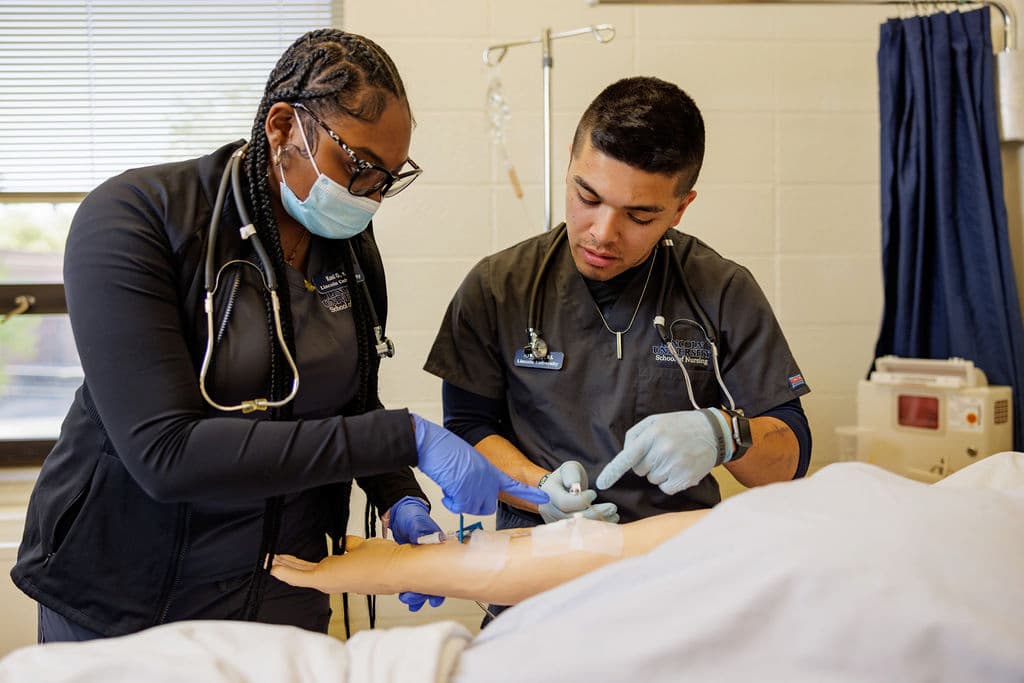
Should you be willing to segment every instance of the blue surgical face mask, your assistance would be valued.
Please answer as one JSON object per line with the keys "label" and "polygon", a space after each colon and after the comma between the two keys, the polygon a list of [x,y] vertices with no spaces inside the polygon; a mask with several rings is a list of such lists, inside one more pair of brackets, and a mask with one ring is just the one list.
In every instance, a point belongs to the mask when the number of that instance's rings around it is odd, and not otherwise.
{"label": "blue surgical face mask", "polygon": [[318,176],[305,200],[300,200],[285,183],[283,166],[279,166],[281,173],[280,189],[283,205],[288,214],[313,234],[330,239],[345,239],[353,237],[364,231],[381,203],[370,198],[355,196],[346,188],[319,171],[309,146],[302,126],[296,116],[297,125],[309,158]]}

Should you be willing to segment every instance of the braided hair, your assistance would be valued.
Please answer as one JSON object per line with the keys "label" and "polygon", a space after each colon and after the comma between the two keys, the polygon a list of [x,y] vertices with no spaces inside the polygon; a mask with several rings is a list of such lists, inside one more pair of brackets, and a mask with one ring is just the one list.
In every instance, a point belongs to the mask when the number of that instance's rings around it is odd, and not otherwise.
{"label": "braided hair", "polygon": [[[394,63],[381,47],[365,37],[335,29],[321,29],[305,33],[285,51],[269,76],[253,127],[245,160],[249,194],[253,207],[253,224],[270,257],[279,280],[286,281],[284,257],[269,184],[270,145],[266,133],[266,123],[271,107],[278,102],[301,102],[320,117],[345,116],[368,122],[377,121],[392,97],[409,107],[405,89]],[[256,619],[261,605],[269,566],[263,564],[263,558],[274,555],[282,514],[283,497],[277,496],[266,501],[261,545],[246,598],[244,619]],[[281,350],[271,342],[270,375],[270,397],[277,401],[286,394],[291,378],[285,371]],[[281,327],[285,342],[294,354],[295,347],[288,286],[278,289],[281,311]],[[360,342],[361,389],[359,399],[362,404],[369,404],[367,344]],[[358,329],[369,325],[365,314],[357,303],[354,312]],[[306,138],[315,146],[317,137],[313,121],[306,121]],[[291,416],[291,404],[273,411],[273,417],[280,419]],[[268,315],[268,335],[271,340],[275,337],[274,321]]]}
{"label": "braided hair", "polygon": [[[283,54],[269,76],[252,130],[245,162],[253,208],[253,223],[271,258],[280,280],[284,282],[284,256],[272,204],[268,173],[270,153],[265,127],[270,108],[277,102],[301,102],[321,117],[343,115],[367,122],[377,121],[392,97],[409,106],[404,85],[392,60],[380,46],[365,37],[331,28],[310,31],[295,41]],[[276,348],[271,360],[271,394],[275,400],[284,395],[291,379],[280,372],[282,357]],[[294,339],[287,286],[279,290],[282,316],[282,329],[287,345],[294,350]],[[308,139],[316,145],[315,123],[306,120]],[[272,321],[267,321],[272,339],[274,334]]]}

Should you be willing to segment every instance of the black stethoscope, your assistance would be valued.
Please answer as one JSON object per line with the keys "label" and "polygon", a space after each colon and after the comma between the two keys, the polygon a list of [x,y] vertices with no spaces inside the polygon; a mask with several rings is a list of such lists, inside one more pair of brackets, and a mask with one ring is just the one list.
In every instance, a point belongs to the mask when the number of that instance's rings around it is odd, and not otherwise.
{"label": "black stethoscope", "polygon": [[[694,295],[683,273],[682,264],[687,259],[692,243],[688,244],[681,260],[673,258],[671,252],[675,245],[673,240],[667,234],[659,242],[664,252],[658,301],[653,324],[662,340],[682,372],[689,400],[695,410],[701,409],[694,397],[690,376],[675,344],[674,327],[679,324],[690,325],[700,330],[709,345],[714,372],[721,391],[728,401],[730,410],[742,414],[736,408],[735,403],[722,378],[719,363],[715,328]],[[543,337],[539,326],[543,310],[543,300],[541,293],[546,275],[553,257],[560,245],[566,238],[567,231],[564,223],[555,228],[556,233],[544,255],[531,285],[527,325],[528,343],[523,349],[523,354],[537,361],[545,361],[552,352]],[[676,276],[691,307],[701,322],[684,319],[675,320],[670,326],[666,326],[666,320],[663,314],[669,276],[669,262],[673,263]]]}
{"label": "black stethoscope", "polygon": [[[248,145],[244,145],[233,153],[221,177],[208,233],[204,275],[205,298],[204,303],[207,325],[207,341],[199,377],[199,385],[202,396],[213,407],[222,411],[240,411],[246,413],[284,406],[296,397],[299,386],[299,373],[293,357],[284,339],[281,323],[277,278],[271,261],[250,218],[243,199],[239,169]],[[263,285],[270,297],[277,341],[292,372],[293,378],[290,394],[275,402],[262,397],[244,400],[235,405],[221,405],[210,396],[205,386],[206,376],[211,365],[214,342],[214,296],[224,270],[233,265],[248,266],[257,270]],[[243,240],[250,240],[260,262],[260,267],[246,260],[234,259],[226,262],[214,273],[214,255],[221,213],[230,181],[236,209],[243,224],[239,231]],[[356,281],[360,284],[371,317],[375,338],[375,348],[379,357],[392,357],[396,351],[393,342],[383,334],[364,275],[350,241],[349,246]],[[236,278],[219,332],[216,336],[217,342],[223,337],[239,286]]]}

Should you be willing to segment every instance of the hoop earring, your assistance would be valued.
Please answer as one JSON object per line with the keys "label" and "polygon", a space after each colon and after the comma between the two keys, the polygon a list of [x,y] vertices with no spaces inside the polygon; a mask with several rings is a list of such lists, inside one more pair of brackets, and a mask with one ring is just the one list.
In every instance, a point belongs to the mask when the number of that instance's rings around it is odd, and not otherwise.
{"label": "hoop earring", "polygon": [[281,158],[283,151],[283,147],[279,146],[274,156],[274,165],[281,165]]}

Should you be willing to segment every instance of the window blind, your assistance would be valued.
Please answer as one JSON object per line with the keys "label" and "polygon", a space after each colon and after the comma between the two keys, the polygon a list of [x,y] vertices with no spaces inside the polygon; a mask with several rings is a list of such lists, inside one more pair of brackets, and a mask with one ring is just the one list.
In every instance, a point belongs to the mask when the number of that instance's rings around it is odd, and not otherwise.
{"label": "window blind", "polygon": [[124,0],[79,0],[62,2],[0,2],[0,144],[0,201],[3,193],[33,193],[86,192],[113,175],[130,168],[198,156],[236,139],[248,137],[268,75],[281,54],[300,34],[315,28],[341,25],[341,0],[248,0],[241,2],[194,0],[131,2]]}

